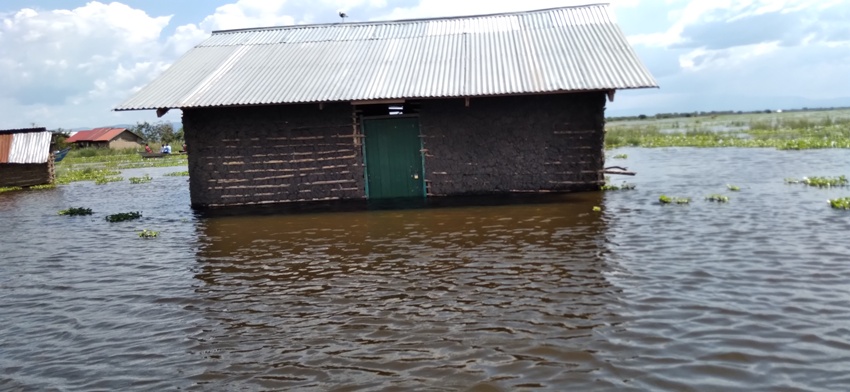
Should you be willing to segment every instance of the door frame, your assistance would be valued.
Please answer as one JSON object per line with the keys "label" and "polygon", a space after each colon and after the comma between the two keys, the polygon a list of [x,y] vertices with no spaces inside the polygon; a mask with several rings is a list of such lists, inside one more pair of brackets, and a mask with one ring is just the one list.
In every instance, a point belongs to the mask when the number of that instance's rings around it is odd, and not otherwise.
{"label": "door frame", "polygon": [[396,115],[360,116],[359,120],[361,136],[363,134],[363,143],[361,143],[361,154],[363,158],[364,174],[364,185],[366,200],[370,199],[369,180],[369,166],[366,160],[366,146],[367,142],[366,135],[366,123],[371,120],[379,120],[394,119],[411,118],[416,119],[419,144],[419,154],[421,162],[422,176],[421,180],[422,190],[422,198],[427,198],[427,189],[425,165],[424,143],[419,114],[399,114]]}

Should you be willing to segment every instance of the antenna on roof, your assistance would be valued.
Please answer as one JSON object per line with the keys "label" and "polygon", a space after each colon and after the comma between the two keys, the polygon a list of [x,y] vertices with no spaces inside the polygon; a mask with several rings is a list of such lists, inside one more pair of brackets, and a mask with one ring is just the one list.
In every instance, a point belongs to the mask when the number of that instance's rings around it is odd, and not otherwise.
{"label": "antenna on roof", "polygon": [[343,24],[345,21],[345,20],[348,16],[345,12],[341,11],[338,12]]}

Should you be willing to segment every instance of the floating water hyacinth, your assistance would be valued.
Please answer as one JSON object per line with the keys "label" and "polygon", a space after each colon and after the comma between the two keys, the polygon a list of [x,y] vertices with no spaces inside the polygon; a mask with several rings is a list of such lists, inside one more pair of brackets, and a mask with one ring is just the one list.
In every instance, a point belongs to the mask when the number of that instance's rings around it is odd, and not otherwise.
{"label": "floating water hyacinth", "polygon": [[142,177],[130,177],[129,180],[131,184],[136,184],[147,183],[151,182],[152,178],[150,175],[146,174]]}
{"label": "floating water hyacinth", "polygon": [[723,203],[725,203],[729,201],[729,197],[724,195],[717,194],[713,194],[706,197],[706,200],[714,202]]}
{"label": "floating water hyacinth", "polygon": [[93,212],[90,208],[77,207],[58,211],[59,215],[76,216],[81,216],[92,215]]}
{"label": "floating water hyacinth", "polygon": [[159,233],[158,231],[146,230],[148,229],[143,229],[142,231],[138,233],[138,237],[143,238],[149,239],[150,238],[154,238],[158,237]]}
{"label": "floating water hyacinth", "polygon": [[833,209],[837,209],[850,210],[850,197],[845,197],[841,198],[831,199],[828,201],[830,205]]}
{"label": "floating water hyacinth", "polygon": [[659,202],[663,204],[686,204],[690,203],[691,198],[673,197],[667,196],[662,194],[659,198]]}
{"label": "floating water hyacinth", "polygon": [[139,212],[129,212],[125,213],[120,213],[109,215],[104,218],[109,222],[120,222],[138,219],[142,217],[142,214]]}
{"label": "floating water hyacinth", "polygon": [[731,191],[740,191],[740,187],[735,185],[727,184],[727,189]]}

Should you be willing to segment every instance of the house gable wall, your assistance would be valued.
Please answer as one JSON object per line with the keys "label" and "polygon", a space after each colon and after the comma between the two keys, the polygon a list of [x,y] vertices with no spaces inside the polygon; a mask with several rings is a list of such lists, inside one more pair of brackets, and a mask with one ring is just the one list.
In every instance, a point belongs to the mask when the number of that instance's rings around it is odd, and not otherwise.
{"label": "house gable wall", "polygon": [[124,131],[109,142],[109,148],[113,149],[117,149],[138,148],[142,146],[143,139],[128,131]]}

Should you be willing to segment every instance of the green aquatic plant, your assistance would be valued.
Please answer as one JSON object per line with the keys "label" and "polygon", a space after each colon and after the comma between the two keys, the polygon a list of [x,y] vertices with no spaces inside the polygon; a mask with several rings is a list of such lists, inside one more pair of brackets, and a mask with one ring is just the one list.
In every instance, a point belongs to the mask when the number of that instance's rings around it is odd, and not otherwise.
{"label": "green aquatic plant", "polygon": [[77,216],[83,216],[92,215],[93,211],[89,208],[77,207],[67,209],[58,211],[58,215]]}
{"label": "green aquatic plant", "polygon": [[848,185],[848,179],[843,175],[837,177],[804,177],[801,182],[809,186],[818,187],[839,187]]}
{"label": "green aquatic plant", "polygon": [[182,171],[178,172],[174,172],[165,174],[165,176],[176,176],[174,177],[181,176],[189,176],[189,172],[187,171]]}
{"label": "green aquatic plant", "polygon": [[833,209],[837,209],[850,210],[850,197],[845,197],[841,198],[831,199],[828,201],[830,205]]}
{"label": "green aquatic plant", "polygon": [[672,197],[662,194],[659,198],[659,202],[662,204],[686,204],[690,203],[691,198]]}
{"label": "green aquatic plant", "polygon": [[735,185],[727,184],[727,189],[731,191],[740,191],[740,187]]}
{"label": "green aquatic plant", "polygon": [[142,217],[142,214],[139,212],[129,212],[125,213],[119,213],[106,216],[105,219],[109,222],[120,222],[138,219]]}
{"label": "green aquatic plant", "polygon": [[113,182],[118,182],[123,181],[123,177],[117,176],[112,176],[108,177],[104,176],[106,177],[101,177],[96,179],[95,182],[96,185],[102,185],[107,184]]}
{"label": "green aquatic plant", "polygon": [[614,159],[627,159],[628,157],[628,155],[623,153],[619,154],[617,154],[612,157]]}
{"label": "green aquatic plant", "polygon": [[624,182],[619,186],[608,183],[604,184],[605,185],[600,186],[600,190],[605,191],[629,190],[633,190],[637,187],[635,186],[637,185]]}
{"label": "green aquatic plant", "polygon": [[718,194],[713,194],[706,197],[706,200],[714,202],[723,203],[725,203],[729,201],[729,197],[724,195]]}
{"label": "green aquatic plant", "polygon": [[151,182],[152,178],[150,175],[146,174],[142,177],[130,177],[129,180],[131,184],[138,184],[147,183]]}
{"label": "green aquatic plant", "polygon": [[18,191],[24,189],[20,187],[0,187],[0,193],[8,192],[13,191]]}
{"label": "green aquatic plant", "polygon": [[121,171],[105,169],[100,169],[89,167],[81,169],[70,169],[58,170],[57,173],[56,183],[62,185],[80,181],[96,181],[99,179],[109,176],[114,176],[120,174]]}
{"label": "green aquatic plant", "polygon": [[138,233],[138,237],[143,238],[149,239],[150,238],[154,238],[158,237],[159,233],[158,231],[146,230],[148,229],[143,229],[142,231]]}
{"label": "green aquatic plant", "polygon": [[602,208],[598,206],[593,206],[592,209],[593,212],[601,212],[602,210]]}

